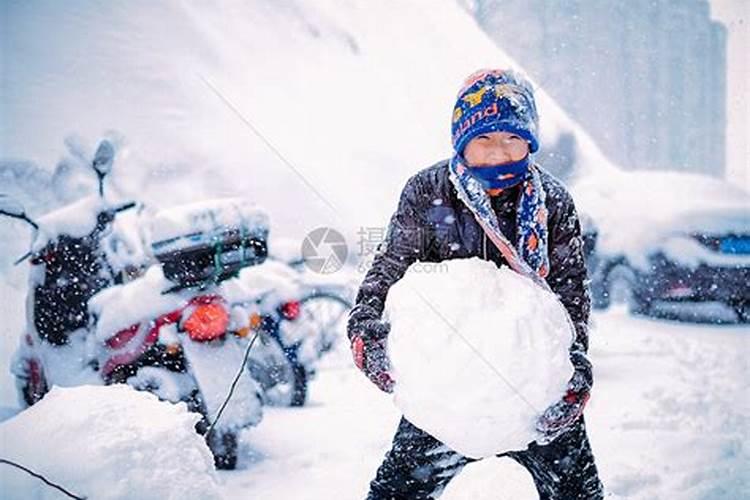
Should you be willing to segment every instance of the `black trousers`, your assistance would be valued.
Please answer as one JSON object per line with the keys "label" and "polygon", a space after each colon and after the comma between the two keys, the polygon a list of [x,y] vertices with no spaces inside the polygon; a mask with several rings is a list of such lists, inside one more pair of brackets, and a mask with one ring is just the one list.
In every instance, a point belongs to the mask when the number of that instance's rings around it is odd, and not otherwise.
{"label": "black trousers", "polygon": [[[418,428],[402,417],[393,440],[392,448],[387,454],[374,479],[371,483],[367,500],[413,500],[438,498],[450,480],[457,475],[466,464],[474,461],[454,451],[424,431]],[[598,500],[603,498],[603,487],[599,479],[582,416],[570,430],[547,445],[542,446],[532,443],[527,450],[499,455],[511,457],[526,468],[532,476],[541,500]]]}

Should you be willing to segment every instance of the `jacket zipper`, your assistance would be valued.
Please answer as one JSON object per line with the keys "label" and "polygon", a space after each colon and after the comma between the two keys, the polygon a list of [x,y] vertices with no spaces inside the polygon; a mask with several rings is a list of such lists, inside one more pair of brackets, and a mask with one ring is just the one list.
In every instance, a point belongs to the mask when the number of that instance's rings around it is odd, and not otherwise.
{"label": "jacket zipper", "polygon": [[482,236],[484,237],[482,238],[483,244],[483,256],[484,260],[487,260],[487,237],[486,232],[485,234],[483,230]]}

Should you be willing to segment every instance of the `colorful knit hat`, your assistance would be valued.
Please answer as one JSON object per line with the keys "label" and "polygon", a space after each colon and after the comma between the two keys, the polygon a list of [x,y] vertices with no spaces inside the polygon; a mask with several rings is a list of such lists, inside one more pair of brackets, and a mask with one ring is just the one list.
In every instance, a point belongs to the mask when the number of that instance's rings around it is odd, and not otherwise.
{"label": "colorful knit hat", "polygon": [[467,78],[459,92],[453,112],[452,125],[452,139],[455,152],[461,156],[465,147],[471,139],[484,133],[502,131],[516,134],[528,141],[530,153],[538,151],[538,117],[531,84],[520,74],[512,70],[499,70],[483,69],[475,72]]}

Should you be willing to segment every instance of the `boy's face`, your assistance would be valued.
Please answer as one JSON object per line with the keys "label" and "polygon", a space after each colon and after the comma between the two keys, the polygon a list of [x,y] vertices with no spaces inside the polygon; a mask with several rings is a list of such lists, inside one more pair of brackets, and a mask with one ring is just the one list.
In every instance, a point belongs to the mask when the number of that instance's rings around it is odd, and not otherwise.
{"label": "boy's face", "polygon": [[469,166],[475,167],[490,166],[519,161],[526,157],[529,153],[529,146],[527,141],[518,135],[506,132],[489,132],[474,137],[466,146],[464,150],[464,157]]}

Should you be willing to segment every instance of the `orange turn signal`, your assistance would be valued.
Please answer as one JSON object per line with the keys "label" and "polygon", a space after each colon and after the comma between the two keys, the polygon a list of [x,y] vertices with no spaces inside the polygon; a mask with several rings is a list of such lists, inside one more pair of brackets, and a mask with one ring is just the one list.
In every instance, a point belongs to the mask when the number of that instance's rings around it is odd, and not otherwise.
{"label": "orange turn signal", "polygon": [[249,324],[251,329],[255,330],[259,329],[262,323],[262,317],[260,314],[256,313],[252,313],[249,319]]}
{"label": "orange turn signal", "polygon": [[184,322],[183,327],[188,333],[191,339],[195,341],[209,341],[219,338],[224,335],[229,324],[229,313],[220,303],[208,303],[197,306],[192,312],[189,318]]}

